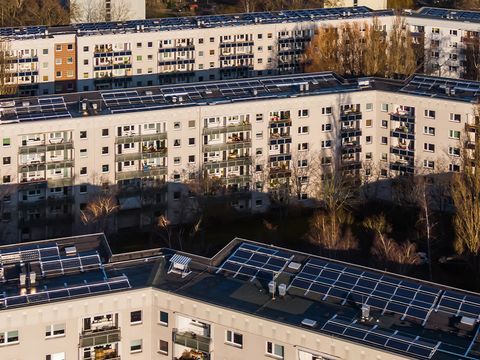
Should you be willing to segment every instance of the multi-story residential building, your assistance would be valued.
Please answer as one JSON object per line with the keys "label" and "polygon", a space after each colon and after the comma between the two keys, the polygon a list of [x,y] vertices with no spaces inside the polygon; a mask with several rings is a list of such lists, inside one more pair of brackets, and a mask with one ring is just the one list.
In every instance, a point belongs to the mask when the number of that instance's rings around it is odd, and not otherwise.
{"label": "multi-story residential building", "polygon": [[[371,22],[375,17],[386,31],[390,29],[396,15],[390,10],[372,11],[364,6],[346,8],[254,13],[178,18],[153,19],[104,23],[91,23],[49,28],[45,27],[2,29],[0,35],[8,41],[10,62],[7,67],[7,84],[17,84],[20,95],[36,95],[100,89],[146,86],[177,82],[190,82],[226,79],[298,72],[302,67],[302,55],[317,27],[330,25],[339,26],[346,22]],[[478,35],[478,14],[474,12],[459,12],[445,9],[423,8],[418,11],[404,14],[416,41],[424,46],[429,71],[433,71],[438,76],[461,77],[465,71],[465,42]]]}
{"label": "multi-story residential building", "polygon": [[0,248],[0,354],[4,360],[23,359],[55,360],[154,359],[225,359],[334,360],[380,359],[389,360],[414,359],[451,360],[479,358],[478,340],[480,308],[480,295],[440,285],[281,248],[235,239],[211,259],[164,249],[155,249],[132,253],[112,254],[103,235],[96,234],[75,238],[63,238]]}
{"label": "multi-story residential building", "polygon": [[265,211],[271,202],[292,198],[302,202],[315,197],[317,184],[338,168],[361,181],[372,182],[407,174],[424,174],[458,171],[460,164],[461,138],[466,128],[475,124],[475,109],[480,83],[416,75],[404,82],[372,78],[346,81],[332,73],[314,73],[183,85],[157,86],[124,90],[111,90],[13,99],[0,102],[1,155],[0,174],[2,197],[2,240],[9,241],[49,238],[87,231],[81,221],[81,210],[102,191],[114,192],[120,206],[117,227],[146,226],[163,213],[172,221],[184,217],[192,189],[210,196],[226,196],[238,210]]}
{"label": "multi-story residential building", "polygon": [[113,21],[119,21],[145,19],[146,15],[146,0],[69,0],[70,8],[73,13],[72,21],[77,23],[84,22]]}
{"label": "multi-story residential building", "polygon": [[328,0],[324,2],[324,8],[333,7],[352,7],[365,6],[374,10],[378,10],[387,9],[388,5],[386,0]]}

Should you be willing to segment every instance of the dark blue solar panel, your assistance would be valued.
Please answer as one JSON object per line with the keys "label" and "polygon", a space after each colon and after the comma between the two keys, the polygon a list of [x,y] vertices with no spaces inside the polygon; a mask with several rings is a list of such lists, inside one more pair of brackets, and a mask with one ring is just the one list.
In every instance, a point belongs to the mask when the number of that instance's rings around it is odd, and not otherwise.
{"label": "dark blue solar panel", "polygon": [[68,289],[69,291],[70,296],[75,296],[88,294],[89,293],[89,289],[88,286],[81,286],[83,287],[70,288]]}
{"label": "dark blue solar panel", "polygon": [[42,263],[43,269],[44,271],[49,272],[58,271],[62,271],[61,261],[50,261],[48,262],[46,262]]}
{"label": "dark blue solar panel", "polygon": [[[329,287],[324,285],[318,284],[312,284],[309,291],[311,291],[324,295],[329,291]],[[308,287],[308,284],[307,285]]]}
{"label": "dark blue solar panel", "polygon": [[119,281],[113,281],[109,282],[109,287],[110,285],[111,290],[115,290],[124,289],[130,288],[130,284],[129,284],[128,280],[123,280]]}
{"label": "dark blue solar panel", "polygon": [[95,293],[109,291],[110,289],[110,287],[106,283],[104,284],[100,284],[90,285],[89,287],[90,293]]}
{"label": "dark blue solar panel", "polygon": [[50,291],[49,293],[50,300],[55,299],[65,298],[69,296],[69,293],[67,289],[60,289],[62,290],[58,290]]}
{"label": "dark blue solar panel", "polygon": [[432,351],[432,349],[431,348],[427,348],[414,345],[413,345],[409,347],[408,352],[416,355],[428,358],[430,355]]}
{"label": "dark blue solar panel", "polygon": [[7,305],[10,306],[20,305],[27,304],[27,297],[25,296],[18,296],[16,297],[9,297],[7,300]]}
{"label": "dark blue solar panel", "polygon": [[406,351],[410,345],[410,343],[403,341],[398,340],[393,338],[391,338],[387,341],[386,346],[394,349],[400,351]]}
{"label": "dark blue solar panel", "polygon": [[311,283],[307,281],[297,278],[292,281],[291,286],[293,286],[302,289],[306,290],[310,287]]}
{"label": "dark blue solar panel", "polygon": [[386,309],[387,311],[391,311],[396,313],[403,314],[407,310],[407,306],[405,305],[391,302],[387,304]]}
{"label": "dark blue solar panel", "polygon": [[237,264],[227,261],[227,262],[223,264],[222,268],[228,271],[235,272],[237,272],[240,268],[241,266]]}
{"label": "dark blue solar panel", "polygon": [[427,310],[424,310],[412,307],[409,307],[406,312],[406,315],[409,316],[420,319],[424,318],[427,316],[428,312]]}
{"label": "dark blue solar panel", "polygon": [[240,274],[253,277],[254,276],[255,276],[258,270],[245,266],[244,266],[240,268],[239,274]]}

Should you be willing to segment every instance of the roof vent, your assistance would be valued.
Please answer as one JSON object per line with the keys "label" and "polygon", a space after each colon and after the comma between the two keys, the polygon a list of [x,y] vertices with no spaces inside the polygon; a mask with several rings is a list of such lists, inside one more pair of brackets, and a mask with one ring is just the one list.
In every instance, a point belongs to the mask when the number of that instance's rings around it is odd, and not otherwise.
{"label": "roof vent", "polygon": [[298,271],[300,269],[301,265],[301,264],[297,262],[293,262],[293,261],[288,264],[288,268],[294,270]]}
{"label": "roof vent", "polygon": [[153,92],[149,90],[145,92],[145,95],[148,96],[152,96],[153,94]]}
{"label": "roof vent", "polygon": [[192,259],[188,257],[182,255],[176,254],[174,254],[170,260],[170,265],[167,274],[172,273],[180,274],[183,278],[187,276],[192,272],[189,268],[189,263],[190,263]]}
{"label": "roof vent", "polygon": [[0,282],[5,282],[5,275],[4,268],[2,267],[0,267]]}
{"label": "roof vent", "polygon": [[252,94],[253,96],[257,96],[258,92],[258,91],[256,88],[252,90]]}
{"label": "roof vent", "polygon": [[29,275],[30,285],[35,285],[36,281],[36,272],[32,271],[31,271]]}
{"label": "roof vent", "polygon": [[276,282],[274,281],[270,281],[268,285],[270,295],[271,293],[274,298],[276,291]]}
{"label": "roof vent", "polygon": [[27,100],[23,101],[22,102],[22,106],[25,107],[29,107],[30,106],[30,102]]}
{"label": "roof vent", "polygon": [[370,316],[370,306],[366,304],[363,304],[361,308],[362,314],[362,320],[369,320]]}
{"label": "roof vent", "polygon": [[475,320],[476,319],[465,316],[463,316],[460,321],[460,323],[467,326],[472,327],[475,325]]}
{"label": "roof vent", "polygon": [[278,287],[279,294],[282,298],[283,297],[286,295],[286,288],[287,288],[286,284],[282,284],[284,283],[278,285]]}
{"label": "roof vent", "polygon": [[75,256],[77,254],[77,250],[75,246],[69,246],[71,247],[66,247],[65,250],[66,256]]}
{"label": "roof vent", "polygon": [[302,325],[307,326],[313,328],[317,325],[317,321],[310,319],[306,318],[304,319],[303,319],[301,323]]}
{"label": "roof vent", "polygon": [[20,272],[20,279],[19,277],[20,282],[20,286],[24,287],[25,285],[26,287],[26,273],[22,272],[21,274]]}

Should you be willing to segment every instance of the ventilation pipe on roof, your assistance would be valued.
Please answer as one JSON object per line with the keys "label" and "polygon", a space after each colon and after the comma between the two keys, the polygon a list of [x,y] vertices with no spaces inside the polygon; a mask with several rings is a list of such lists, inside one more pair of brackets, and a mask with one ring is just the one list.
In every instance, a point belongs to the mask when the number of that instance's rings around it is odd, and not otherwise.
{"label": "ventilation pipe on roof", "polygon": [[276,282],[272,280],[273,281],[270,281],[268,285],[270,295],[271,294],[272,294],[272,298],[273,300],[275,299],[276,287]]}
{"label": "ventilation pipe on roof", "polygon": [[31,286],[36,284],[36,272],[32,271],[31,271],[29,275],[30,285]]}

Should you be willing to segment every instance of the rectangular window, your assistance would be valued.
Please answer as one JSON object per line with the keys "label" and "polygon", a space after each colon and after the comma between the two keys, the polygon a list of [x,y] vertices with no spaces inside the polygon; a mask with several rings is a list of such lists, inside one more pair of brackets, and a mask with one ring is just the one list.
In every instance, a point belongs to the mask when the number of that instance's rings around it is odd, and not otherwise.
{"label": "rectangular window", "polygon": [[142,351],[142,339],[138,339],[140,340],[132,340],[130,344],[130,353],[137,353]]}
{"label": "rectangular window", "polygon": [[460,148],[450,147],[448,151],[449,155],[457,157],[461,156],[460,155]]}
{"label": "rectangular window", "polygon": [[383,128],[387,128],[388,126],[388,121],[386,120],[382,120],[381,123],[381,127]]}
{"label": "rectangular window", "polygon": [[137,324],[142,322],[142,311],[140,310],[136,311],[134,311],[130,313],[130,323],[133,324]]}
{"label": "rectangular window", "polygon": [[457,122],[461,122],[461,114],[450,113],[450,121]]}
{"label": "rectangular window", "polygon": [[300,126],[302,127],[298,127],[298,133],[301,134],[308,134],[309,130],[309,127],[307,126]]}
{"label": "rectangular window", "polygon": [[109,130],[108,128],[106,129],[102,129],[102,136],[105,137],[109,135]]}
{"label": "rectangular window", "polygon": [[366,127],[372,127],[373,121],[371,119],[367,119],[366,122]]}
{"label": "rectangular window", "polygon": [[189,120],[188,123],[189,128],[195,128],[196,125],[196,121],[194,120]]}
{"label": "rectangular window", "polygon": [[108,155],[109,153],[109,149],[107,145],[106,147],[102,147],[102,155]]}
{"label": "rectangular window", "polygon": [[80,131],[80,138],[82,139],[86,139],[87,137],[87,131]]}
{"label": "rectangular window", "polygon": [[9,138],[3,138],[3,143],[2,143],[4,147],[10,146],[11,144],[11,139]]}
{"label": "rectangular window", "polygon": [[328,123],[330,124],[322,124],[322,131],[325,132],[331,132],[332,130],[332,124]]}
{"label": "rectangular window", "polygon": [[388,140],[387,137],[382,136],[381,139],[381,144],[385,144],[384,145],[388,144]]}
{"label": "rectangular window", "polygon": [[424,112],[424,116],[427,118],[435,119],[435,116],[436,114],[434,110],[425,110]]}
{"label": "rectangular window", "polygon": [[10,165],[11,163],[11,157],[3,157],[3,165]]}
{"label": "rectangular window", "polygon": [[435,152],[435,145],[433,144],[428,143],[424,143],[424,150],[430,152]]}
{"label": "rectangular window", "polygon": [[65,335],[65,324],[54,324],[46,326],[45,335],[45,337],[52,337],[61,336]]}
{"label": "rectangular window", "polygon": [[46,355],[46,360],[65,360],[65,353],[63,352],[59,353],[55,353]]}
{"label": "rectangular window", "polygon": [[87,150],[85,147],[84,149],[80,149],[80,157],[86,157],[87,155]]}
{"label": "rectangular window", "polygon": [[388,112],[389,107],[388,104],[384,103],[382,103],[381,106],[381,111],[384,112]]}
{"label": "rectangular window", "polygon": [[325,141],[321,141],[321,147],[324,148],[331,148],[332,140],[323,140]]}
{"label": "rectangular window", "polygon": [[367,144],[371,144],[373,140],[372,141],[372,136],[366,136],[366,142]]}
{"label": "rectangular window", "polygon": [[308,150],[309,146],[309,144],[307,143],[300,143],[299,145],[298,143],[297,149],[298,147],[298,151],[304,151]]}
{"label": "rectangular window", "polygon": [[456,140],[460,139],[460,131],[453,130],[449,130],[449,138],[454,139],[458,139]]}
{"label": "rectangular window", "polygon": [[195,138],[189,138],[188,142],[190,146],[191,145],[195,145]]}
{"label": "rectangular window", "polygon": [[168,342],[163,340],[160,340],[159,343],[159,352],[165,355],[168,355]]}
{"label": "rectangular window", "polygon": [[425,159],[424,162],[424,168],[434,169],[434,161],[428,160]]}
{"label": "rectangular window", "polygon": [[239,347],[243,347],[243,335],[239,333],[229,330],[227,330],[226,333],[226,343]]}
{"label": "rectangular window", "polygon": [[4,345],[8,344],[17,343],[19,342],[19,332],[15,330],[15,331],[0,332],[0,345]]}
{"label": "rectangular window", "polygon": [[277,358],[282,359],[284,358],[284,347],[281,345],[276,344],[272,342],[267,342],[266,345],[266,353]]}
{"label": "rectangular window", "polygon": [[308,117],[309,115],[309,110],[307,109],[301,109],[303,110],[298,110],[298,117]]}
{"label": "rectangular window", "polygon": [[435,128],[433,127],[424,126],[424,134],[427,135],[433,135],[434,137],[435,133]]}
{"label": "rectangular window", "polygon": [[332,107],[326,107],[322,108],[322,115],[331,115],[332,113]]}
{"label": "rectangular window", "polygon": [[80,171],[80,175],[87,175],[87,167],[81,167]]}
{"label": "rectangular window", "polygon": [[372,111],[373,109],[373,103],[367,103],[366,106],[366,111]]}
{"label": "rectangular window", "polygon": [[105,173],[109,172],[109,166],[108,164],[104,164],[103,166],[102,164],[102,172]]}
{"label": "rectangular window", "polygon": [[161,311],[160,312],[159,319],[159,323],[165,326],[168,326],[169,318],[169,314],[167,312]]}

